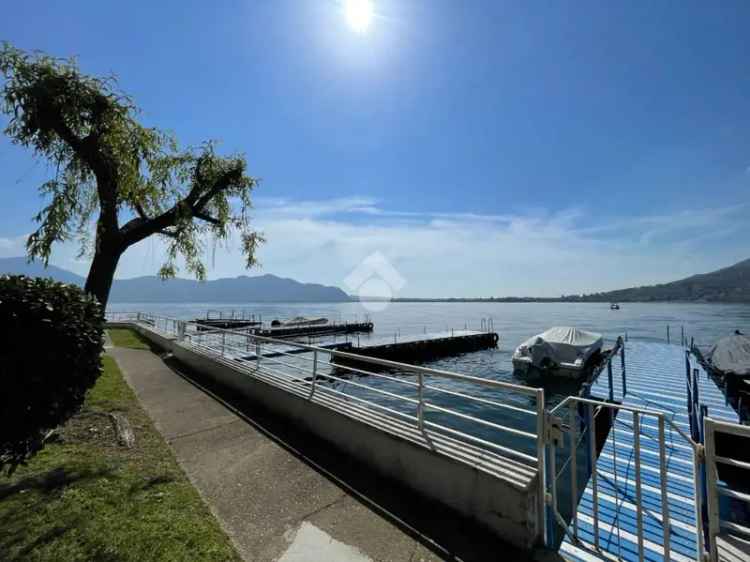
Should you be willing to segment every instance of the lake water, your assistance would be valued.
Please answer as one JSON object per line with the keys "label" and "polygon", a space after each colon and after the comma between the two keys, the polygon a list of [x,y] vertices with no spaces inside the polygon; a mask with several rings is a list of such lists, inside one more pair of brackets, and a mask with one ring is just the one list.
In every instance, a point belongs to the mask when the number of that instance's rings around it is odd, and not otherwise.
{"label": "lake water", "polygon": [[[700,347],[708,347],[719,338],[738,329],[750,334],[750,305],[626,303],[614,312],[606,303],[391,303],[382,311],[369,311],[361,303],[315,304],[213,304],[209,303],[155,304],[111,303],[110,311],[142,311],[183,319],[205,316],[207,310],[229,312],[233,310],[261,314],[264,321],[295,316],[324,317],[338,321],[362,320],[368,315],[376,328],[371,336],[360,336],[363,346],[369,337],[373,341],[392,340],[403,336],[464,328],[480,330],[483,319],[491,318],[500,340],[498,349],[465,354],[432,362],[427,366],[503,381],[525,384],[543,384],[520,379],[513,373],[511,359],[514,349],[525,339],[550,327],[568,325],[601,333],[610,342],[627,333],[630,340],[666,341],[668,325],[671,329],[671,342],[679,342],[682,328]],[[471,401],[463,401],[443,394],[427,392],[427,399],[436,404],[450,407],[493,422],[533,431],[533,421],[511,412]],[[444,388],[533,408],[533,399],[454,381],[439,380],[428,383]],[[533,454],[533,443],[498,435],[497,430],[475,425],[470,433],[491,441],[513,446]],[[569,384],[544,383],[547,405],[552,406],[577,389]],[[432,411],[427,419],[458,429],[469,430],[464,422],[446,414]],[[367,384],[392,391],[410,392],[412,388],[390,381],[368,376]],[[404,412],[403,403],[347,386],[348,390]],[[407,375],[402,375],[403,380],[414,380]]]}

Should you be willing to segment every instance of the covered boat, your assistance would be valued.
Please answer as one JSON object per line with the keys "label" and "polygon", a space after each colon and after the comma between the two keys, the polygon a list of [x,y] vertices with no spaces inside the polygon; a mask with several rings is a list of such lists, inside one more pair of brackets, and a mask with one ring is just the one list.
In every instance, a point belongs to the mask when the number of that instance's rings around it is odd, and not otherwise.
{"label": "covered boat", "polygon": [[723,375],[732,375],[740,377],[750,377],[750,336],[737,332],[733,335],[722,338],[711,348],[706,358],[712,369]]}
{"label": "covered boat", "polygon": [[526,372],[530,368],[534,368],[547,371],[554,371],[563,376],[575,377],[582,373],[600,353],[603,343],[601,334],[586,331],[571,327],[554,327],[523,342],[515,351],[512,358],[514,369]]}

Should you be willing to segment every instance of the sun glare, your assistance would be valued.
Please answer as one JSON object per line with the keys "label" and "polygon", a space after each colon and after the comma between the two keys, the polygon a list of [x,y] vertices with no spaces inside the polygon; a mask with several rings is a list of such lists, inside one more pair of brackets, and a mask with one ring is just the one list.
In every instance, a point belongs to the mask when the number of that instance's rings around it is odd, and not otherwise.
{"label": "sun glare", "polygon": [[344,0],[344,8],[347,21],[351,28],[355,31],[361,33],[365,32],[369,27],[372,17],[372,3],[368,0]]}

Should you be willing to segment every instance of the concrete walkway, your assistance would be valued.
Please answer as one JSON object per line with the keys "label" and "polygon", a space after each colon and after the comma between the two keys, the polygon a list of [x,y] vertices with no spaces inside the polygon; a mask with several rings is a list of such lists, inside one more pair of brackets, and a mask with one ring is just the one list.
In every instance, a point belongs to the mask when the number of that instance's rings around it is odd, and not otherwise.
{"label": "concrete walkway", "polygon": [[376,475],[370,469],[342,456],[333,447],[278,418],[258,410],[220,388],[216,388],[169,357],[162,358],[149,351],[113,347],[109,349],[148,414],[173,449],[181,466],[203,497],[245,560],[256,562],[350,561],[359,562],[374,560],[405,562],[451,560],[529,559],[528,555],[478,529],[475,524]]}
{"label": "concrete walkway", "polygon": [[403,561],[441,559],[393,523],[363,504],[349,492],[270,437],[242,416],[180,376],[156,355],[148,351],[112,347],[109,352],[114,358],[156,426],[174,450],[179,462],[234,542],[240,555],[247,561],[356,561],[382,560]]}

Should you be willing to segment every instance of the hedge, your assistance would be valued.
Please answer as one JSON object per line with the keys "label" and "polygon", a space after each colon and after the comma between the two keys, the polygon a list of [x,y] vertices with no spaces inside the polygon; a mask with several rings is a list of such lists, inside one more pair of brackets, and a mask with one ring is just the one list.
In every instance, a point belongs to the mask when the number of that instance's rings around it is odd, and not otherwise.
{"label": "hedge", "polygon": [[62,424],[80,409],[87,390],[93,386],[101,373],[104,319],[103,310],[96,300],[86,295],[79,287],[55,282],[51,279],[31,278],[24,276],[0,276],[0,389],[0,471],[13,468],[27,459],[41,448],[49,431]]}

